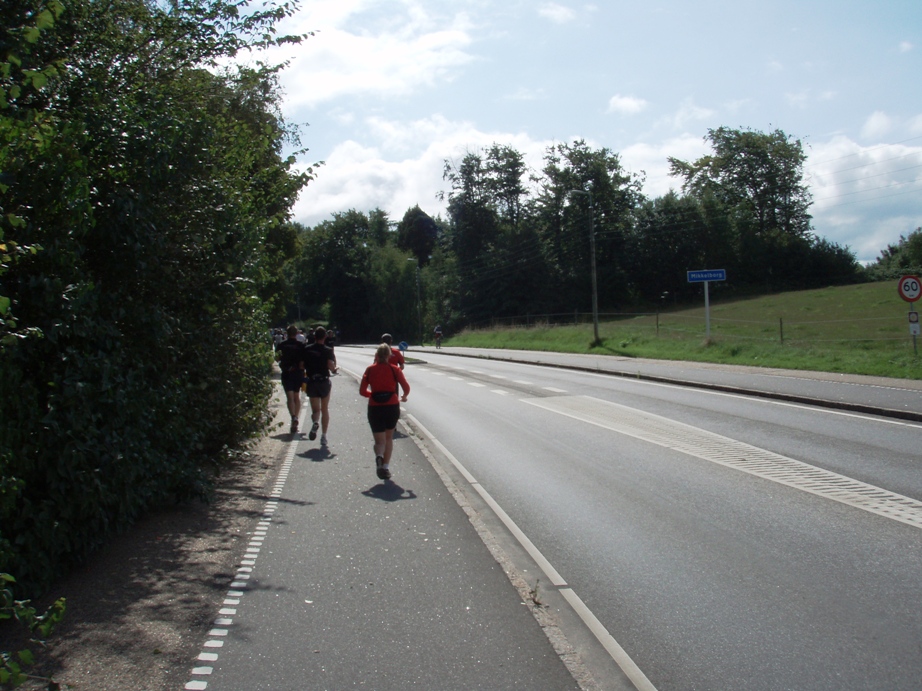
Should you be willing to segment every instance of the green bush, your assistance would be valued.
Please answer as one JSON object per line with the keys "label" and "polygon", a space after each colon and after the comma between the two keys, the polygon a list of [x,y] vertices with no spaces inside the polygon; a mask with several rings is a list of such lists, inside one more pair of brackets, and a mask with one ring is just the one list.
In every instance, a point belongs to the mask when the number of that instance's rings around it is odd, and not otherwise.
{"label": "green bush", "polygon": [[6,34],[0,79],[0,423],[0,571],[14,573],[25,592],[40,592],[54,577],[153,506],[194,496],[207,497],[211,473],[265,425],[271,355],[266,326],[283,259],[277,241],[299,189],[309,180],[280,152],[293,135],[277,112],[276,69],[264,67],[223,72],[202,69],[248,46],[264,45],[289,5],[252,10],[216,0],[167,5],[136,0],[51,2],[9,2],[17,21]]}

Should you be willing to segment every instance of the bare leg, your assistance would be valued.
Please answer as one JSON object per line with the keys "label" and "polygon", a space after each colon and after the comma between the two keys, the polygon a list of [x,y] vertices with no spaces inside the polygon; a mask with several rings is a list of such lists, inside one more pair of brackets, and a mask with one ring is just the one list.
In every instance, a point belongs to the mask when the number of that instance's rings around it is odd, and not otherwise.
{"label": "bare leg", "polygon": [[393,437],[395,430],[391,429],[383,433],[385,438],[384,443],[384,450],[383,454],[384,462],[384,467],[388,467],[389,462],[393,451]]}
{"label": "bare leg", "polygon": [[331,395],[328,396],[319,400],[321,413],[321,429],[324,436],[326,435],[329,425],[330,420],[329,403]]}
{"label": "bare leg", "polygon": [[387,432],[373,432],[374,442],[374,452],[376,457],[380,456],[384,458],[387,444]]}
{"label": "bare leg", "polygon": [[292,419],[297,420],[300,414],[301,404],[300,390],[298,391],[287,391],[287,403],[288,409],[291,415]]}

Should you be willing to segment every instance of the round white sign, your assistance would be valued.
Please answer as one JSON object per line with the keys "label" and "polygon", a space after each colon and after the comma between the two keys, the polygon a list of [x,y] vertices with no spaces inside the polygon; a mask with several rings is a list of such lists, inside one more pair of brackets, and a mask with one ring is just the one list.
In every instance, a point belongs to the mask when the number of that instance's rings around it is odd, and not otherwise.
{"label": "round white sign", "polygon": [[899,279],[898,290],[900,297],[904,300],[910,302],[917,301],[922,295],[922,281],[916,276],[904,276]]}

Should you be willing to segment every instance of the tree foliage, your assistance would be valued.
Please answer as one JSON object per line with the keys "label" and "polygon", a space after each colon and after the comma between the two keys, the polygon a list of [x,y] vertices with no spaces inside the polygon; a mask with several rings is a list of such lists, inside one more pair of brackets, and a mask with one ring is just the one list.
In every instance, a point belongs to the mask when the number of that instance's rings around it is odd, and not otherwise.
{"label": "tree foliage", "polygon": [[[617,153],[576,140],[547,147],[541,170],[528,170],[523,155],[508,145],[495,144],[443,163],[447,219],[432,218],[415,205],[397,226],[396,248],[419,259],[421,311],[426,333],[437,323],[449,331],[496,317],[589,312],[592,298],[592,246],[595,239],[598,302],[602,311],[619,311],[677,303],[698,296],[698,287],[687,283],[687,270],[723,267],[732,279],[722,289],[746,291],[796,289],[856,281],[861,275],[852,251],[813,235],[809,217],[810,194],[801,176],[805,156],[800,142],[778,130],[768,133],[720,128],[707,135],[715,152],[692,163],[671,159],[673,173],[683,178],[683,189],[650,200],[641,193],[643,177],[625,170]],[[384,241],[332,227],[346,220],[335,214],[332,222],[321,223],[309,232],[303,261],[332,266],[326,281],[304,283],[303,299],[312,294],[331,301],[337,291],[324,284],[339,281],[361,284],[361,290],[349,297],[350,313],[338,308],[337,319],[348,317],[355,338],[371,338],[403,321],[395,304],[412,313],[414,284],[398,268],[405,255],[393,254],[394,238]],[[342,237],[342,251],[311,249],[320,238]],[[349,259],[358,252],[363,258],[361,266]]]}
{"label": "tree foliage", "polygon": [[892,280],[908,274],[922,274],[922,226],[905,236],[901,235],[896,244],[890,244],[882,250],[876,261],[867,267],[867,275],[873,280]]}
{"label": "tree foliage", "polygon": [[427,264],[430,256],[438,240],[438,227],[432,218],[417,205],[407,211],[397,227],[397,245],[399,249],[412,253],[421,266]]}
{"label": "tree foliage", "polygon": [[166,5],[134,0],[55,2],[16,0],[6,3],[4,16],[14,18],[4,33],[0,69],[0,240],[3,257],[0,289],[0,571],[12,572],[25,589],[36,589],[150,508],[166,500],[208,493],[208,464],[230,453],[263,426],[270,387],[265,327],[273,306],[282,300],[281,267],[297,246],[287,223],[293,200],[312,173],[296,174],[281,148],[295,137],[277,111],[276,66],[220,71],[213,65],[245,48],[300,39],[275,35],[275,24],[295,9],[288,4],[250,8],[245,4],[208,0]]}
{"label": "tree foliage", "polygon": [[803,270],[815,241],[808,211],[813,199],[803,179],[803,165],[807,157],[800,141],[778,130],[767,133],[721,127],[709,131],[705,138],[711,145],[714,152],[691,163],[670,157],[671,175],[683,178],[683,191],[694,199],[714,201],[712,208],[724,217],[723,224],[731,230],[730,240],[736,249],[735,272],[751,284],[778,289],[785,286],[798,287],[803,284]]}
{"label": "tree foliage", "polygon": [[712,146],[714,152],[690,164],[675,158],[669,158],[672,174],[683,178],[683,189],[697,197],[708,192],[717,197],[728,210],[750,217],[754,235],[762,236],[774,231],[801,238],[811,232],[809,207],[813,200],[803,180],[803,165],[806,159],[801,142],[779,130],[767,133],[722,127],[710,130],[705,138]]}

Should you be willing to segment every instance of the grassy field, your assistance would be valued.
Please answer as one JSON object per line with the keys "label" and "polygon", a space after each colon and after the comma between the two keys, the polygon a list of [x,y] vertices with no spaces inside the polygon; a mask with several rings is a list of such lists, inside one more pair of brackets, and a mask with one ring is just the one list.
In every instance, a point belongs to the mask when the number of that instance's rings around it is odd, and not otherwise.
{"label": "grassy field", "polygon": [[530,325],[465,331],[445,341],[445,345],[587,353],[674,360],[685,360],[921,379],[922,365],[916,354],[908,323],[909,304],[898,297],[896,281],[783,293],[736,301],[710,300],[710,339],[706,339],[706,325],[703,292],[700,307],[648,315],[600,316],[600,343],[594,345],[592,324],[552,325],[532,317]]}

